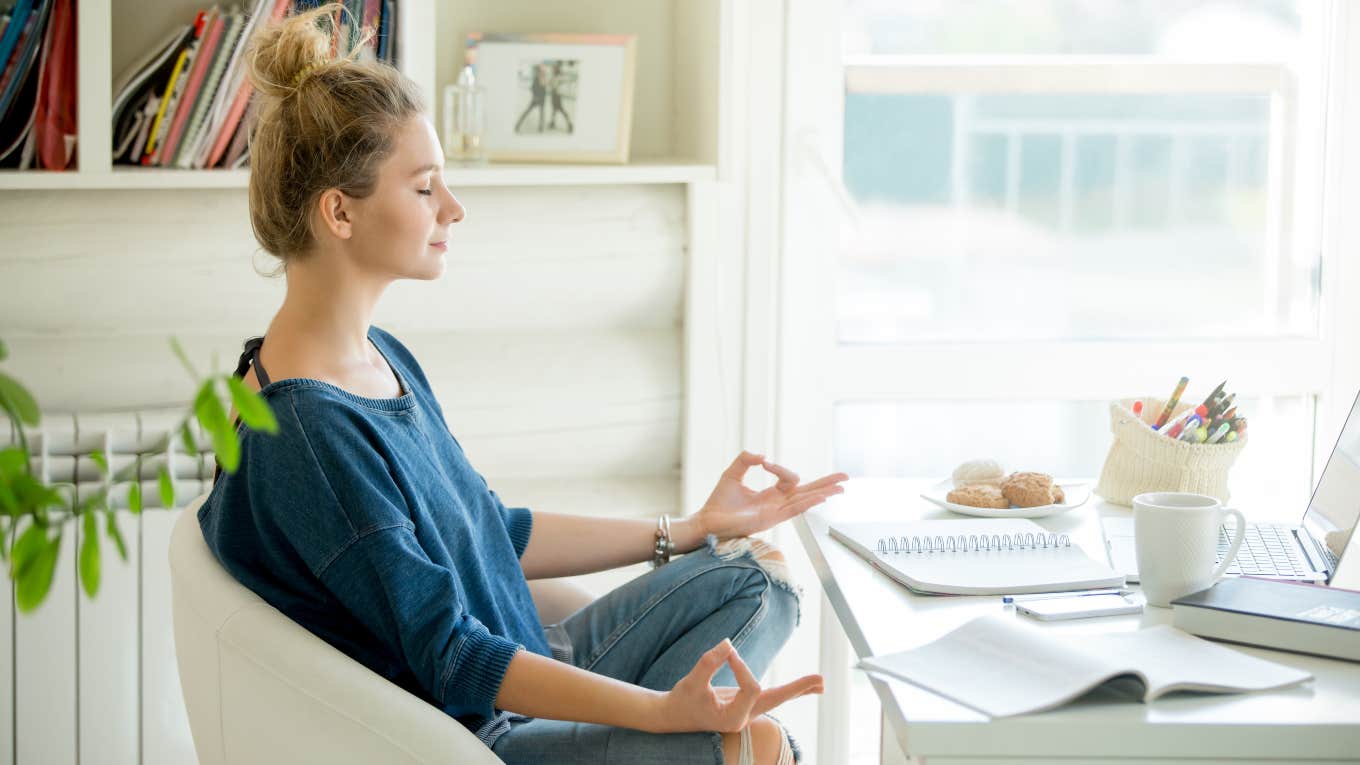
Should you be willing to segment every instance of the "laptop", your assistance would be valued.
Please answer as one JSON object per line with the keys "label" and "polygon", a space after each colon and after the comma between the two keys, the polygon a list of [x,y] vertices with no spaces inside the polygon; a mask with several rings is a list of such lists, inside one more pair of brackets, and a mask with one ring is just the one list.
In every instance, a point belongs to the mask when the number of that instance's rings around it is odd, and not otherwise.
{"label": "laptop", "polygon": [[[1237,558],[1225,573],[1230,576],[1247,576],[1328,584],[1332,582],[1360,515],[1360,396],[1358,394],[1305,512],[1297,525],[1249,523]],[[1129,583],[1138,581],[1134,528],[1132,517],[1101,517],[1102,532],[1112,568],[1124,572]],[[1232,529],[1219,527],[1219,561],[1227,553],[1233,534]]]}

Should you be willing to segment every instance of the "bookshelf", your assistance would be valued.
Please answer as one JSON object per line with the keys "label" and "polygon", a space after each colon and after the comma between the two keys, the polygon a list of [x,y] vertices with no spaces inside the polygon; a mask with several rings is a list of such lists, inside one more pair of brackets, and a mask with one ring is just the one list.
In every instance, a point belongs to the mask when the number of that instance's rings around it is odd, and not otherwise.
{"label": "bookshelf", "polygon": [[[465,35],[470,31],[636,33],[639,44],[630,162],[621,165],[522,163],[496,163],[474,168],[446,167],[446,179],[453,186],[644,184],[686,184],[718,178],[722,16],[731,0],[581,0],[568,4],[537,0],[400,0],[399,66],[419,87],[437,123],[444,86],[453,82],[462,64]],[[172,24],[186,22],[211,0],[107,0],[81,4],[78,16],[78,167],[63,172],[0,170],[0,190],[246,188],[247,170],[188,170],[111,165],[111,113],[113,80],[150,45],[154,45]]]}

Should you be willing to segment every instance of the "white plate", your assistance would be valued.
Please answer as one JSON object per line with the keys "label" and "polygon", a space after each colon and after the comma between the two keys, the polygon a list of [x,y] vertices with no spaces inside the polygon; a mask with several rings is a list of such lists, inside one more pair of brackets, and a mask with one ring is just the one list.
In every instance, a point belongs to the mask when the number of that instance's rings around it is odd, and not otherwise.
{"label": "white plate", "polygon": [[1066,512],[1085,503],[1090,498],[1090,489],[1086,483],[1059,480],[1055,482],[1063,488],[1066,499],[1064,503],[1024,508],[1014,507],[1006,509],[974,507],[947,501],[946,496],[954,488],[952,479],[944,479],[920,495],[922,498],[938,506],[956,513],[980,517],[1007,518],[1039,518]]}

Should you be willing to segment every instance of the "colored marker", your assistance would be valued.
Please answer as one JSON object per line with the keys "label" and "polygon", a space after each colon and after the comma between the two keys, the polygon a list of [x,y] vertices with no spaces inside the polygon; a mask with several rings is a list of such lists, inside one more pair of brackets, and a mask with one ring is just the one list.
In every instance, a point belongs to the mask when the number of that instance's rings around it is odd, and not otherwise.
{"label": "colored marker", "polygon": [[1188,410],[1179,414],[1172,418],[1159,429],[1153,428],[1174,438],[1173,432],[1178,434],[1187,421],[1187,417],[1194,415]]}
{"label": "colored marker", "polygon": [[1231,431],[1226,435],[1224,440],[1227,442],[1233,442],[1237,440],[1238,436],[1237,432]]}
{"label": "colored marker", "polygon": [[1202,422],[1199,416],[1192,414],[1189,418],[1176,424],[1167,435],[1173,438],[1177,438],[1180,434],[1186,430],[1195,430]]}
{"label": "colored marker", "polygon": [[1183,393],[1189,381],[1189,377],[1181,377],[1178,383],[1170,398],[1165,405],[1156,422],[1156,427],[1160,428],[1165,424],[1179,402],[1180,397]]}
{"label": "colored marker", "polygon": [[1138,400],[1133,403],[1132,410],[1136,416],[1140,416],[1142,412],[1143,408],[1143,402],[1140,400]]}
{"label": "colored marker", "polygon": [[1229,423],[1224,422],[1208,437],[1207,442],[1210,443],[1217,443],[1230,431],[1230,427]]}

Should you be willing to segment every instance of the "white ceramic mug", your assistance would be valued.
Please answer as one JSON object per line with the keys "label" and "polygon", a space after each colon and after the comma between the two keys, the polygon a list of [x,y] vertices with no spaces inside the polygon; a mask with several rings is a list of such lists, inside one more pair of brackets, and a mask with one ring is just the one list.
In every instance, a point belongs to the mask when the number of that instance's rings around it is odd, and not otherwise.
{"label": "white ceramic mug", "polygon": [[[1133,497],[1136,553],[1140,584],[1149,605],[1168,608],[1172,600],[1207,588],[1219,580],[1234,560],[1245,536],[1245,519],[1239,510],[1225,507],[1214,497],[1186,492],[1150,492]],[[1219,528],[1228,514],[1236,518],[1235,536],[1223,560],[1215,567]]]}

